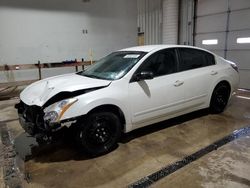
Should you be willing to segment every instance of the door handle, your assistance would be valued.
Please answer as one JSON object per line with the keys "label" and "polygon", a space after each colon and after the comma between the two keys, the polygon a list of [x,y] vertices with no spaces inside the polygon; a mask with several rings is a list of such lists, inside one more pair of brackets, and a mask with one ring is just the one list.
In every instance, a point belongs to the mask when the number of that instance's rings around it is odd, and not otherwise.
{"label": "door handle", "polygon": [[184,81],[177,80],[174,84],[174,86],[178,87],[179,86],[183,85],[184,83]]}
{"label": "door handle", "polygon": [[211,73],[211,75],[215,75],[219,73],[216,71],[211,71],[210,75]]}

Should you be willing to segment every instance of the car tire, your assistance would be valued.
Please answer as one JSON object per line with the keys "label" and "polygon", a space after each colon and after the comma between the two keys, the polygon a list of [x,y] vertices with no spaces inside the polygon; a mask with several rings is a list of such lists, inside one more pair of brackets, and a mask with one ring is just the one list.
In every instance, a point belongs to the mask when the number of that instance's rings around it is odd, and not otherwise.
{"label": "car tire", "polygon": [[88,115],[85,122],[80,127],[78,132],[77,133],[77,139],[81,148],[83,149],[85,153],[91,156],[97,156],[108,153],[109,152],[116,148],[119,138],[120,140],[121,132],[121,124],[119,118],[114,113],[110,112],[96,112]]}
{"label": "car tire", "polygon": [[212,94],[211,100],[210,103],[210,112],[214,114],[222,113],[227,105],[229,99],[230,93],[230,88],[227,84],[223,83],[219,83],[215,88]]}

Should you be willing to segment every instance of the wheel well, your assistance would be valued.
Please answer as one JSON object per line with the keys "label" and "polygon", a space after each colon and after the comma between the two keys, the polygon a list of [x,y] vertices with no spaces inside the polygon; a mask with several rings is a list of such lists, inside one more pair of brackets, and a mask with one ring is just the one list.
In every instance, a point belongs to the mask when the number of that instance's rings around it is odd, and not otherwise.
{"label": "wheel well", "polygon": [[231,86],[229,82],[225,80],[221,81],[217,84],[215,88],[219,85],[225,85],[229,88],[230,94],[231,92]]}
{"label": "wheel well", "polygon": [[111,112],[115,114],[119,117],[119,118],[121,122],[123,130],[126,123],[124,114],[120,108],[114,105],[108,104],[107,105],[103,105],[96,107],[90,111],[89,110],[88,114],[96,112],[104,111],[107,112]]}

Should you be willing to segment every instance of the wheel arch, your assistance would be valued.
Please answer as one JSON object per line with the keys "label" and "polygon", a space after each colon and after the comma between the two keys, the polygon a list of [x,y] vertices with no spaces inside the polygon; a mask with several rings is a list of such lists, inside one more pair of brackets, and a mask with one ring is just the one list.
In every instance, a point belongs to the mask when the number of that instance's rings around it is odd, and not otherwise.
{"label": "wheel arch", "polygon": [[209,107],[211,102],[212,96],[216,87],[221,84],[225,84],[229,87],[230,91],[230,95],[231,97],[232,87],[230,83],[231,82],[225,79],[221,79],[223,80],[219,80],[210,88],[210,92],[209,95],[207,99],[208,100],[207,103],[207,107]]}
{"label": "wheel arch", "polygon": [[218,85],[223,84],[227,85],[230,91],[231,94],[232,88],[230,82],[226,80],[222,80],[220,81],[216,84],[216,85],[213,90],[214,92],[214,90]]}
{"label": "wheel arch", "polygon": [[[210,97],[209,103],[209,107],[210,111],[212,108],[210,108],[214,105],[212,105],[214,92],[215,92],[216,88],[219,88],[217,87],[224,85],[222,86],[227,86],[225,87],[229,90],[228,93],[228,99],[226,100],[230,100],[230,98],[232,90],[232,89],[230,84],[231,83],[226,80],[222,80],[218,82],[213,89]],[[219,112],[215,112],[218,110],[214,110],[213,108],[212,113],[217,113]],[[223,110],[221,112],[225,110],[223,108]]]}
{"label": "wheel arch", "polygon": [[113,104],[102,104],[104,105],[97,106],[89,111],[87,114],[87,115],[93,113],[103,111],[107,112],[111,112],[117,115],[119,118],[121,122],[123,132],[124,130],[125,132],[125,128],[126,122],[125,116],[122,110],[117,106]]}

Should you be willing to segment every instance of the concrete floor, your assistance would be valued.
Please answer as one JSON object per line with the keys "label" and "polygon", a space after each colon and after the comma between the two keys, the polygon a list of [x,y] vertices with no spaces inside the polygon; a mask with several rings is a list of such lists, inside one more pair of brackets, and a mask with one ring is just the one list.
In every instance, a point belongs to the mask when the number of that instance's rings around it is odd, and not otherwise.
{"label": "concrete floor", "polygon": [[[33,142],[31,138],[24,134],[17,120],[17,116],[13,106],[17,101],[17,99],[12,100],[0,101],[0,126],[4,126],[8,128],[9,133],[19,157],[23,157],[29,153],[32,154],[24,164],[19,165],[22,173],[26,175],[26,179],[23,183],[24,187],[125,187],[152,173],[189,155],[230,134],[234,131],[243,127],[250,126],[250,92],[240,91],[232,99],[225,112],[219,115],[215,115],[207,114],[206,111],[200,111],[147,127],[133,132],[123,136],[122,140],[117,149],[107,155],[92,159],[88,158],[76,149],[71,142],[63,142],[44,147],[38,146],[30,146]],[[196,161],[187,165],[170,175],[153,184],[152,187],[195,187],[250,187],[250,140],[249,136],[245,136],[227,144],[219,149],[210,153]],[[4,174],[0,173],[0,188],[3,183]],[[0,154],[0,165],[3,161]],[[0,151],[2,146],[0,141]],[[2,164],[0,170],[2,171]]]}
{"label": "concrete floor", "polygon": [[234,141],[224,146],[216,151],[212,152],[200,159],[168,176],[168,177],[159,181],[155,183],[152,187],[173,187],[177,188],[185,186],[194,188],[197,187],[204,187],[208,188],[212,187],[223,188],[235,188],[239,187],[244,188],[250,187],[250,137],[248,136]]}

